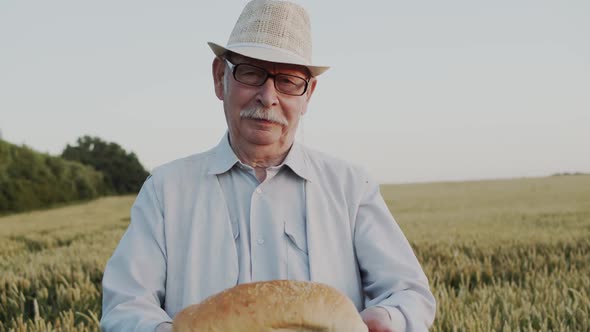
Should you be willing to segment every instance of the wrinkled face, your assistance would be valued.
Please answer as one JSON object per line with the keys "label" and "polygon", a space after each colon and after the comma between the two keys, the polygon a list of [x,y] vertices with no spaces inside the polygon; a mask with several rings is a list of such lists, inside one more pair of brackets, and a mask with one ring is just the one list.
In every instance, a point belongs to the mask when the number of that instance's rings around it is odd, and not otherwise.
{"label": "wrinkled face", "polygon": [[268,78],[262,86],[252,86],[237,81],[225,60],[216,57],[213,63],[213,71],[216,95],[224,103],[224,110],[232,144],[247,144],[255,146],[276,148],[279,152],[284,151],[290,147],[293,142],[300,117],[307,111],[307,106],[316,85],[316,79],[310,77],[306,67],[261,61],[234,54],[230,54],[228,58],[235,66],[242,64],[249,64],[263,69],[272,74],[286,74],[301,77],[309,80],[307,91],[301,96],[289,95],[278,91],[275,87],[275,78]]}

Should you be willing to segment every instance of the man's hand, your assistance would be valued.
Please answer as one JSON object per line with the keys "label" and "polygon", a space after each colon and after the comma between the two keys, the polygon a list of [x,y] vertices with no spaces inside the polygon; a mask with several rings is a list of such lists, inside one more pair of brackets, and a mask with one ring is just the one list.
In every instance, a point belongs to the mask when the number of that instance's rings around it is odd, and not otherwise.
{"label": "man's hand", "polygon": [[364,310],[360,313],[361,317],[368,328],[370,332],[394,332],[391,327],[392,323],[389,313],[386,309],[379,307],[369,307]]}

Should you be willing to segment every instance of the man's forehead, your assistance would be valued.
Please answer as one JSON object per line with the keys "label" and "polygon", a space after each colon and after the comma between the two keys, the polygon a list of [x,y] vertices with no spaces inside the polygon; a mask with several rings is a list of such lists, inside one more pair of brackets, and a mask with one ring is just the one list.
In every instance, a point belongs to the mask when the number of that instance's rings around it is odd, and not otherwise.
{"label": "man's forehead", "polygon": [[273,62],[256,59],[247,57],[233,52],[229,52],[225,55],[230,61],[236,64],[245,63],[254,65],[268,69],[273,69],[279,71],[294,71],[299,72],[307,76],[311,76],[307,67],[299,65]]}

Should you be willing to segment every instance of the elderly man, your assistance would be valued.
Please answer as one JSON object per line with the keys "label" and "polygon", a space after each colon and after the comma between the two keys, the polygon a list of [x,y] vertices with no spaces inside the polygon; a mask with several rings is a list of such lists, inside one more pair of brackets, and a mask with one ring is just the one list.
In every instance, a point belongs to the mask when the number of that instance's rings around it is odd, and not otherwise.
{"label": "elderly man", "polygon": [[309,19],[304,8],[287,1],[254,0],[247,4],[237,22],[226,47],[209,43],[215,55],[212,66],[216,95],[222,101],[228,130],[218,145],[209,151],[178,160],[157,168],[144,184],[132,209],[130,225],[106,267],[103,280],[104,293],[101,326],[104,331],[170,331],[172,318],[182,309],[236,284],[275,279],[308,280],[332,285],[352,300],[370,331],[426,331],[434,320],[435,302],[426,278],[408,242],[391,215],[379,192],[379,186],[358,168],[305,147],[293,141],[297,127],[316,88],[318,76],[329,68],[312,65]]}

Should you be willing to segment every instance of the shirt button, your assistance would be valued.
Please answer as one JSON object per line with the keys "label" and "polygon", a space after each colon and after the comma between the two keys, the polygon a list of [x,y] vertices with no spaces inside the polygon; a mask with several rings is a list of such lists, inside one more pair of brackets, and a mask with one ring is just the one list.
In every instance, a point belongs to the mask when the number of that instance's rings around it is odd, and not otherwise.
{"label": "shirt button", "polygon": [[259,188],[256,188],[256,193],[261,194],[262,192],[263,191]]}
{"label": "shirt button", "polygon": [[258,239],[257,241],[258,245],[263,245],[264,244],[264,240],[262,239]]}

